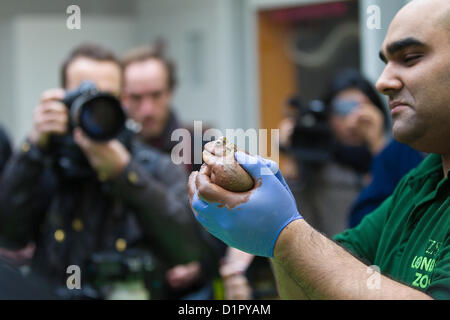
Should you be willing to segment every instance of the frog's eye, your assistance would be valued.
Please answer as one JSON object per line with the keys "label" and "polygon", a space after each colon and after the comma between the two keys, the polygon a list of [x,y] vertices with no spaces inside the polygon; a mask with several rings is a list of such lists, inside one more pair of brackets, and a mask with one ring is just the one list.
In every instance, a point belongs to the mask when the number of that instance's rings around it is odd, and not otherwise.
{"label": "frog's eye", "polygon": [[224,137],[219,138],[216,142],[216,145],[225,145],[226,143],[226,138]]}

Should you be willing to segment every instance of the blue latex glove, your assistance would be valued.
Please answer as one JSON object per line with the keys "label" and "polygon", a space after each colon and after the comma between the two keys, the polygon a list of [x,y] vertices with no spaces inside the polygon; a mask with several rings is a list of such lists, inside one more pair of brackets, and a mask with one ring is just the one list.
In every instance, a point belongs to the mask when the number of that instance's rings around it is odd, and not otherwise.
{"label": "blue latex glove", "polygon": [[260,157],[253,157],[241,152],[236,152],[235,157],[240,164],[256,181],[254,188],[248,192],[238,193],[231,192],[211,183],[207,167],[202,167],[201,171],[192,173],[189,180],[190,203],[197,219],[209,232],[230,246],[255,255],[267,257],[273,257],[274,246],[281,232],[290,222],[302,218],[297,209],[295,201],[276,164],[272,161],[266,160]]}

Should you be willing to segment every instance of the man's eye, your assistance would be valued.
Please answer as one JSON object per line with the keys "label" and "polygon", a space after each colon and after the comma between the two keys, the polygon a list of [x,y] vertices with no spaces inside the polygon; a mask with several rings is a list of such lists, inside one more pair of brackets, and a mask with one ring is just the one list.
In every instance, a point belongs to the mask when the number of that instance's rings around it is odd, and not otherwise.
{"label": "man's eye", "polygon": [[152,92],[151,95],[152,99],[157,100],[163,95],[163,91],[154,91],[156,92]]}
{"label": "man's eye", "polygon": [[130,95],[130,99],[135,102],[137,102],[141,100],[141,96],[137,95]]}
{"label": "man's eye", "polygon": [[404,57],[403,62],[409,64],[415,62],[422,57],[422,55],[418,55],[416,54],[414,55],[408,55]]}

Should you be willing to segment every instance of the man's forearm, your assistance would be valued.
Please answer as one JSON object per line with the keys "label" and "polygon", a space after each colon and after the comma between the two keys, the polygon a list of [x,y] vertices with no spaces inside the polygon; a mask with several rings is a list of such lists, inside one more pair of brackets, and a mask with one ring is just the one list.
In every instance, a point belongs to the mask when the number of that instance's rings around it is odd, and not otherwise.
{"label": "man's forearm", "polygon": [[[374,273],[367,273],[368,267],[342,248],[316,231],[303,220],[297,220],[288,225],[281,233],[275,247],[273,263],[277,270],[277,279],[280,292],[290,298],[293,294],[298,297],[302,294],[312,299],[431,299],[424,293],[395,281],[385,276],[380,275],[379,286],[368,286],[368,280]],[[298,286],[292,286],[292,279]],[[284,274],[288,276],[279,276]]]}
{"label": "man's forearm", "polygon": [[276,281],[277,285],[278,292],[281,299],[286,300],[309,300],[310,298],[306,295],[304,291],[298,284],[287,272],[284,266],[276,260],[272,259],[272,266]]}

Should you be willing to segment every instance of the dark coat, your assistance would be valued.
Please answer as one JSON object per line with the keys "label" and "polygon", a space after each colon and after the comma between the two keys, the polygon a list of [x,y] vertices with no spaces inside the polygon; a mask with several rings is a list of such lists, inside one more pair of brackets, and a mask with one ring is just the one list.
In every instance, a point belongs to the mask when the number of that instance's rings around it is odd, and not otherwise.
{"label": "dark coat", "polygon": [[187,197],[187,176],[183,169],[174,165],[168,156],[133,139],[130,149],[132,160],[119,177],[112,181],[102,183],[95,178],[76,182],[62,181],[50,164],[48,155],[26,141],[19,152],[12,156],[5,168],[0,184],[0,227],[3,245],[12,249],[24,247],[28,242],[36,242],[36,251],[32,263],[32,269],[44,277],[50,279],[59,286],[66,286],[66,268],[71,265],[78,265],[85,274],[90,270],[93,256],[99,253],[124,254],[132,249],[141,249],[149,251],[168,266],[199,260],[206,249],[198,231],[198,227],[189,207]]}
{"label": "dark coat", "polygon": [[10,142],[8,137],[4,131],[0,128],[0,177],[4,167],[12,152]]}

